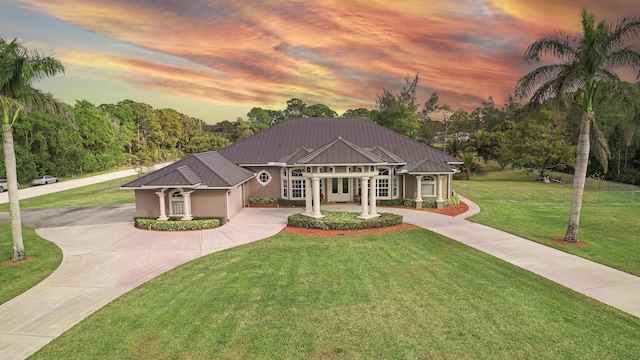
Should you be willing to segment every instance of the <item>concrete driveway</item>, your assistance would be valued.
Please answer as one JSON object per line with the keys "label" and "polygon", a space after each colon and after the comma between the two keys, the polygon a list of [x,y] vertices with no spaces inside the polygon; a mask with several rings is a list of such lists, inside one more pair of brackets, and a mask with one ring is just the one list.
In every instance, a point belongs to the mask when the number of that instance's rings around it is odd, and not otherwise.
{"label": "concrete driveway", "polygon": [[[125,204],[121,205],[115,205],[95,207],[46,209],[21,210],[21,219],[23,224],[36,229],[86,225],[112,224],[121,223],[132,222],[135,215],[135,204]],[[0,222],[9,222],[10,220],[8,213],[0,213]]]}
{"label": "concrete driveway", "polygon": [[[40,236],[53,242],[62,249],[64,257],[60,267],[49,277],[28,291],[0,306],[0,359],[24,359],[95,311],[128,291],[165,272],[191,260],[215,252],[266,238],[278,233],[286,224],[287,216],[301,209],[279,209],[245,208],[228,223],[218,229],[174,233],[149,231],[136,229],[131,222],[105,224],[105,207],[63,211],[59,209],[25,212],[24,223],[36,227]],[[106,207],[116,218],[121,217],[131,221],[133,215],[127,206],[115,207]]]}

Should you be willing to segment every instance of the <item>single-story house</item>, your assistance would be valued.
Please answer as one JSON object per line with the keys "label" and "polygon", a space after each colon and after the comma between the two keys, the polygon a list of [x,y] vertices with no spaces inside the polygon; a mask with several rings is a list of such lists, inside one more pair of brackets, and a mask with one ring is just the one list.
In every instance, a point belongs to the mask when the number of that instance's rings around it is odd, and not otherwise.
{"label": "single-story house", "polygon": [[121,188],[135,190],[137,216],[157,217],[160,221],[174,216],[187,221],[194,216],[221,216],[229,220],[243,207],[248,205],[250,197],[270,197],[305,201],[305,215],[321,218],[320,207],[322,203],[358,202],[361,206],[361,219],[379,216],[376,209],[377,200],[406,198],[415,199],[416,207],[421,208],[424,200],[435,200],[439,207],[452,195],[452,175],[458,171],[454,165],[463,163],[459,159],[364,119],[352,117],[348,118],[301,118],[291,119],[217,151],[195,154],[126,184]]}

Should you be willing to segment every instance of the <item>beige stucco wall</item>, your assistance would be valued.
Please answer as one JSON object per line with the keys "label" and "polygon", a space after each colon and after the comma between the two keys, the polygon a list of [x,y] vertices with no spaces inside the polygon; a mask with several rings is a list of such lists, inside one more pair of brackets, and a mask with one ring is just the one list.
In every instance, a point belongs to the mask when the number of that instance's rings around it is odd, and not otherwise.
{"label": "beige stucco wall", "polygon": [[272,178],[268,184],[263,186],[258,180],[258,177],[252,179],[247,182],[248,197],[268,197],[281,198],[282,171],[280,167],[255,167],[250,169],[257,174],[264,170],[270,174]]}
{"label": "beige stucco wall", "polygon": [[219,216],[227,218],[226,199],[227,201],[227,190],[221,189],[199,189],[191,193],[192,213],[193,217],[214,216]]}
{"label": "beige stucco wall", "polygon": [[135,190],[136,212],[136,216],[141,217],[158,217],[160,216],[158,195],[157,197],[154,190]]}
{"label": "beige stucco wall", "polygon": [[[193,217],[212,216],[218,216],[227,217],[226,202],[227,190],[221,189],[200,189],[190,193],[192,212]],[[135,190],[136,208],[136,216],[145,217],[160,217],[159,197],[155,194],[156,190],[146,190]],[[169,198],[167,195],[174,189],[169,189],[165,191],[165,213],[169,215]],[[240,204],[237,206],[242,207],[242,193],[239,187],[238,194],[236,201]]]}
{"label": "beige stucco wall", "polygon": [[[405,180],[403,183],[406,185],[405,198],[411,199],[415,199],[417,194],[416,181],[416,176],[404,174]],[[443,177],[442,182],[442,196],[444,200],[450,198],[451,193],[449,185],[449,179],[450,175],[439,175]],[[435,196],[425,196],[423,193],[423,199],[437,199],[437,192]]]}

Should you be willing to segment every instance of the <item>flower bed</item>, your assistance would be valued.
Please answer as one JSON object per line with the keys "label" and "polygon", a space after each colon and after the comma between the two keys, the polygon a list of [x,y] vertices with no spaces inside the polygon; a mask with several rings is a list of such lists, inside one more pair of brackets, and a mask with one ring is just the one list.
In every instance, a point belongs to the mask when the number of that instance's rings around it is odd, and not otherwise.
{"label": "flower bed", "polygon": [[288,225],[294,227],[311,229],[334,230],[357,230],[388,227],[401,224],[403,219],[402,215],[387,213],[381,213],[379,217],[365,220],[357,218],[359,214],[355,212],[335,212],[323,211],[324,218],[316,219],[300,214],[294,214],[288,217]]}

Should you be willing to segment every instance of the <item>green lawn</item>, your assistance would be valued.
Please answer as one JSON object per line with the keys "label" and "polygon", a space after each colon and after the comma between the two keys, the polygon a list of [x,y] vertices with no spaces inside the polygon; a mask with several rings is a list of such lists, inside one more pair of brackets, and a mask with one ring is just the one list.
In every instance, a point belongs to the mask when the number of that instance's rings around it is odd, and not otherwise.
{"label": "green lawn", "polygon": [[580,359],[612,359],[635,358],[640,352],[640,320],[492,257],[426,230],[419,229],[383,235],[319,237],[282,233],[266,240],[231,249],[190,262],[149,282],[117,299],[68,331],[34,355],[33,359],[333,359],[341,358],[358,359],[477,359],[482,358],[525,359],[573,358]]}
{"label": "green lawn", "polygon": [[[119,204],[132,203],[135,201],[134,192],[129,190],[121,190],[120,186],[130,181],[134,180],[138,176],[134,175],[132,176],[77,188],[46,195],[20,200],[21,209],[61,208],[114,205]],[[0,204],[0,211],[9,212],[9,204]]]}
{"label": "green lawn", "polygon": [[[636,190],[640,188],[624,184],[591,182],[590,186],[585,192],[582,209],[579,234],[582,241],[588,244],[584,247],[570,247],[554,244],[550,239],[564,237],[568,221],[571,192],[570,184],[545,184],[534,181],[517,170],[506,170],[475,177],[472,181],[454,181],[454,188],[462,195],[468,197],[481,207],[481,212],[470,218],[470,220],[509,232],[540,243],[640,276],[640,238],[636,235],[639,229],[637,220],[640,216],[640,193],[632,195],[630,190]],[[608,188],[617,191],[599,191]],[[564,177],[571,181],[570,176],[565,174]]]}
{"label": "green lawn", "polygon": [[[4,303],[34,286],[52,273],[58,267],[62,260],[62,252],[56,245],[38,236],[32,228],[23,227],[23,239],[27,255],[30,256],[37,256],[35,260],[23,264],[7,266],[0,266],[0,304]],[[12,244],[11,229],[9,223],[0,223],[0,262],[12,258]]]}

